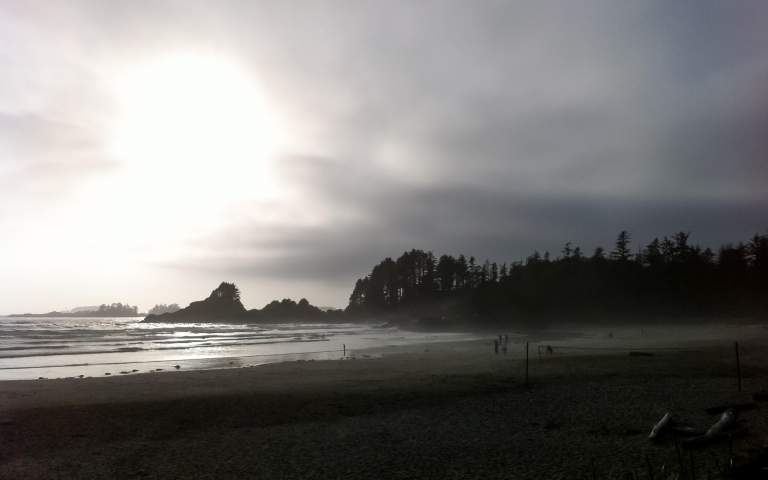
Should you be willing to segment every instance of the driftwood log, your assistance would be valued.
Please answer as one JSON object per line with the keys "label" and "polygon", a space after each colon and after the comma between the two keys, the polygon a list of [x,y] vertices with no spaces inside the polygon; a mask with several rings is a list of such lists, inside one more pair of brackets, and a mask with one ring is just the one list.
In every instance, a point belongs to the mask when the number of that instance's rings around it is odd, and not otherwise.
{"label": "driftwood log", "polygon": [[718,421],[708,429],[704,436],[710,437],[714,437],[718,435],[735,423],[735,419],[736,419],[734,411],[732,409],[728,409],[723,413]]}
{"label": "driftwood log", "polygon": [[709,428],[704,434],[685,441],[684,445],[691,447],[703,446],[712,442],[722,437],[724,432],[734,426],[736,422],[736,416],[733,410],[727,409],[721,416],[718,421]]}
{"label": "driftwood log", "polygon": [[671,413],[667,412],[654,426],[651,431],[648,438],[651,440],[657,439],[659,435],[662,431],[669,423],[671,419]]}

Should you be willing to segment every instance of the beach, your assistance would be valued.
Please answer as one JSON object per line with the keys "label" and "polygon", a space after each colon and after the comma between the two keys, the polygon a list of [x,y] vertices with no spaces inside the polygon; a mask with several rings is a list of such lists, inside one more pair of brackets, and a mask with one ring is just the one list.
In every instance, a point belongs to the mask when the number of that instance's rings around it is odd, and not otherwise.
{"label": "beach", "polygon": [[649,429],[667,411],[704,430],[718,419],[704,410],[718,404],[751,402],[751,393],[768,387],[767,350],[757,342],[741,348],[742,392],[738,392],[732,345],[723,344],[654,352],[652,356],[630,356],[625,352],[573,355],[531,353],[528,386],[525,382],[525,360],[519,355],[495,355],[489,341],[404,347],[382,355],[359,353],[345,360],[288,362],[247,368],[150,373],[118,377],[0,382],[0,479],[112,478],[623,478],[631,472],[638,478],[660,477],[692,464],[702,479],[727,465],[732,454],[741,462],[767,444],[766,404],[758,402],[753,409],[739,414],[748,428],[730,441],[723,441],[678,455],[671,437],[654,444],[647,439]]}

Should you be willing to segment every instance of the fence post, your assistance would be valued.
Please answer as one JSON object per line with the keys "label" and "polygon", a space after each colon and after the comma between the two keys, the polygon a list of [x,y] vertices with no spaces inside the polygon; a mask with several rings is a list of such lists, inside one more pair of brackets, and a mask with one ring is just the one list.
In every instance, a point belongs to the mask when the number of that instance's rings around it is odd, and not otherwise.
{"label": "fence post", "polygon": [[526,387],[529,383],[529,342],[526,342],[526,366],[525,381]]}
{"label": "fence post", "polygon": [[740,364],[739,347],[738,342],[734,342],[736,361],[737,372],[738,382],[738,391],[741,392],[742,390],[742,380]]}

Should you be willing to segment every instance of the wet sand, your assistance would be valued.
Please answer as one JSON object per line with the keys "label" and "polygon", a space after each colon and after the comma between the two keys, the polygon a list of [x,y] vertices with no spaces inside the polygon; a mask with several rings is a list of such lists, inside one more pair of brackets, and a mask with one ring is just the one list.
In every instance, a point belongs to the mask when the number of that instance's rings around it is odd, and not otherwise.
{"label": "wet sand", "polygon": [[[749,401],[753,392],[768,387],[768,349],[756,343],[742,346],[743,394],[737,392],[732,344],[681,352],[670,350],[643,357],[623,354],[538,357],[536,349],[531,352],[530,385],[524,384],[524,363],[519,356],[494,355],[486,342],[474,342],[462,345],[430,345],[367,359],[282,363],[249,368],[158,373],[103,378],[0,382],[0,479],[103,478],[174,478],[197,479],[248,478],[623,478],[631,471],[639,478],[662,478],[662,471],[678,471],[680,463],[671,437],[652,445],[646,438],[651,425],[669,410],[704,430],[718,419],[703,410],[720,403]],[[733,439],[737,458],[768,443],[768,403],[758,403],[758,408],[741,414],[749,424],[747,432]],[[728,441],[692,452],[699,479],[726,465],[731,455]],[[683,451],[686,469],[690,468],[689,451]]]}

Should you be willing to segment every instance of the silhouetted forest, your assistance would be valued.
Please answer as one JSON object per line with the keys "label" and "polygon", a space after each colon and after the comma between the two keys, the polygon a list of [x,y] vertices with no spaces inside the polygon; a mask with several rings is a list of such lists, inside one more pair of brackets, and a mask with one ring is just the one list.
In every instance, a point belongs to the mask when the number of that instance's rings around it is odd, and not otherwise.
{"label": "silhouetted forest", "polygon": [[103,304],[99,306],[98,310],[92,313],[105,316],[115,315],[116,316],[138,316],[138,307],[120,303],[113,303],[110,305]]}
{"label": "silhouetted forest", "polygon": [[443,255],[437,257],[430,251],[412,250],[395,259],[386,258],[373,268],[368,277],[357,279],[346,310],[324,311],[310,304],[306,299],[273,301],[261,309],[246,310],[241,302],[239,289],[232,283],[222,282],[205,300],[197,301],[178,311],[147,316],[146,322],[224,321],[242,323],[292,321],[355,321],[377,318],[421,328],[439,328],[452,325],[479,326],[501,322],[522,325],[532,325],[544,318],[560,321],[642,319],[678,317],[755,316],[768,314],[768,235],[755,235],[747,242],[723,245],[715,251],[690,242],[688,233],[680,232],[669,237],[657,238],[633,252],[630,233],[621,231],[610,252],[599,246],[588,256],[577,246],[567,242],[557,256],[535,251],[524,260],[510,263],[478,262],[474,257]]}
{"label": "silhouetted forest", "polygon": [[346,312],[360,314],[404,313],[417,312],[435,317],[443,315],[475,318],[479,321],[510,320],[527,317],[550,316],[566,319],[606,314],[699,316],[704,315],[749,315],[768,312],[768,235],[756,235],[747,242],[723,245],[716,251],[691,243],[688,233],[680,232],[669,237],[657,238],[633,252],[630,233],[621,231],[610,252],[601,247],[586,255],[579,246],[567,242],[556,256],[535,251],[523,261],[500,264],[488,261],[478,262],[474,257],[442,255],[438,258],[430,251],[412,250],[395,259],[387,258],[374,267],[369,275],[356,281]]}

